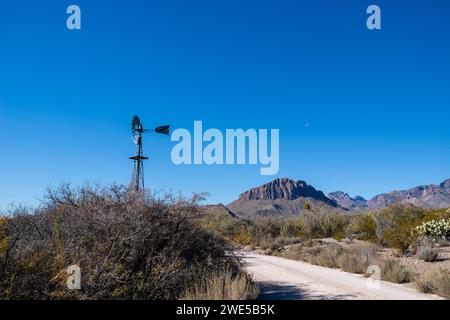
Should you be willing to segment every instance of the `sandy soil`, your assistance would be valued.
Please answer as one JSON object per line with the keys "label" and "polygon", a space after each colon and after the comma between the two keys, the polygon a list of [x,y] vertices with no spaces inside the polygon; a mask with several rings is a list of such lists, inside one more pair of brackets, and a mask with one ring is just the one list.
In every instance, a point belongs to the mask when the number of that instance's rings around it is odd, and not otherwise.
{"label": "sandy soil", "polygon": [[253,275],[254,280],[259,284],[261,291],[259,299],[288,300],[319,299],[349,299],[372,300],[419,300],[442,299],[435,295],[425,294],[407,286],[380,281],[378,288],[364,276],[345,272],[335,269],[312,265],[305,262],[295,261],[273,256],[268,256],[248,252],[243,253],[246,270]]}

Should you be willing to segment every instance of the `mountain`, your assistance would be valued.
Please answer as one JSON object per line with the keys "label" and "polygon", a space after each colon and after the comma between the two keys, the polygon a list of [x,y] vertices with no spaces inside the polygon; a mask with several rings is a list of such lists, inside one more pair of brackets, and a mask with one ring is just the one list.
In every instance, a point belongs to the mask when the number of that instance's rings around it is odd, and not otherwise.
{"label": "mountain", "polygon": [[344,208],[348,209],[363,208],[367,207],[367,200],[361,196],[357,196],[353,198],[347,193],[341,191],[337,191],[335,192],[327,194],[329,198],[333,200],[339,205]]}
{"label": "mountain", "polygon": [[449,179],[438,185],[432,184],[415,187],[407,190],[395,191],[378,195],[367,202],[368,207],[374,209],[378,209],[386,207],[396,203],[411,204],[418,207],[429,208],[445,208],[450,207],[450,179]]}
{"label": "mountain", "polygon": [[388,207],[394,204],[410,204],[417,207],[430,208],[445,208],[450,207],[450,179],[449,179],[438,185],[431,184],[415,187],[407,190],[395,191],[378,195],[369,200],[359,197],[352,198],[346,193],[339,191],[328,194],[328,197],[333,200],[341,206],[348,209],[355,209],[359,210],[364,209],[380,209]]}
{"label": "mountain", "polygon": [[252,216],[273,215],[292,216],[296,215],[305,210],[304,207],[306,203],[310,204],[312,208],[318,209],[325,208],[333,210],[342,209],[335,201],[329,198],[322,192],[309,185],[304,181],[300,180],[296,181],[286,178],[279,178],[258,187],[249,190],[242,193],[237,200],[234,201],[227,206],[231,211],[239,215]]}
{"label": "mountain", "polygon": [[358,211],[377,210],[385,208],[397,203],[413,205],[417,207],[430,208],[446,208],[450,207],[450,178],[438,185],[433,184],[415,187],[407,190],[395,191],[378,195],[369,200],[360,196],[352,197],[347,193],[340,191],[329,193],[327,197],[323,192],[316,189],[312,186],[301,180],[296,181],[286,178],[281,178],[251,189],[242,193],[237,200],[230,203],[227,207],[231,212],[239,216],[258,216],[269,215],[292,216],[300,214],[304,209],[306,202],[315,210],[325,209],[333,211],[343,210]]}

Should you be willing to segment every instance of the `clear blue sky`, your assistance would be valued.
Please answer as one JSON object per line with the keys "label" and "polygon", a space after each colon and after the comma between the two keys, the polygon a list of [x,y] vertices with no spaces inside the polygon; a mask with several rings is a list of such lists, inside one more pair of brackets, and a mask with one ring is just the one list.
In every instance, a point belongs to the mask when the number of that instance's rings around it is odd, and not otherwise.
{"label": "clear blue sky", "polygon": [[[95,0],[52,1],[48,0],[23,1],[1,0],[0,6],[0,209],[11,203],[36,204],[48,185],[57,185],[65,181],[78,185],[88,181],[106,185],[114,182],[128,184],[133,163],[127,159],[134,151],[129,129],[132,116],[137,113],[147,126],[170,123],[174,128],[192,128],[193,120],[202,120],[205,127],[220,128],[280,128],[280,176],[303,180],[326,192],[340,190],[369,197],[378,193],[428,183],[439,183],[450,176],[450,2],[445,0],[409,1],[366,1],[200,0],[117,1]],[[211,195],[210,202],[229,202],[247,188],[267,182],[275,177],[259,176],[259,166],[174,166],[169,157],[174,144],[165,136],[148,136],[143,149],[151,159],[146,163],[146,184],[156,190],[179,190],[187,195],[194,191],[208,191]],[[376,3],[382,8],[382,31],[370,31],[365,27],[366,7]],[[69,4],[78,4],[82,11],[82,31],[68,31],[65,25],[66,9]]]}

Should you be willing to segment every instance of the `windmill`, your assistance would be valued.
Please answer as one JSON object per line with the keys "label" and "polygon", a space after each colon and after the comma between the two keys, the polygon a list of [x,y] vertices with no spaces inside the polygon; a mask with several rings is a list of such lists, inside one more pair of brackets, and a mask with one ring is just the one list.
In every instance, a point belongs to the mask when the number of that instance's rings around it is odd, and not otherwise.
{"label": "windmill", "polygon": [[142,139],[142,134],[148,132],[153,132],[168,135],[170,130],[170,126],[168,125],[161,126],[151,130],[144,129],[142,124],[138,116],[134,116],[132,122],[132,133],[133,141],[136,145],[136,155],[129,158],[134,161],[134,166],[132,175],[132,179],[130,185],[130,189],[137,191],[145,189],[144,182],[144,170],[143,161],[150,158],[143,156]]}

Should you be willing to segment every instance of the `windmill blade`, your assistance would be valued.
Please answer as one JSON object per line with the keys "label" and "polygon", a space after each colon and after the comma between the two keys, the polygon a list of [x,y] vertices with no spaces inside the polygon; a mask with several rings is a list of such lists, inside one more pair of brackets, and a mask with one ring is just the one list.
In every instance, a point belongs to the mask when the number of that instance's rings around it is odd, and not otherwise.
{"label": "windmill blade", "polygon": [[134,116],[132,120],[132,130],[136,130],[140,127],[141,123],[140,120],[138,116]]}
{"label": "windmill blade", "polygon": [[139,144],[139,142],[140,138],[138,134],[133,134],[132,137],[133,142],[137,145]]}
{"label": "windmill blade", "polygon": [[160,126],[156,128],[155,127],[155,132],[157,133],[164,134],[168,135],[170,131],[170,125],[163,125],[165,126]]}

